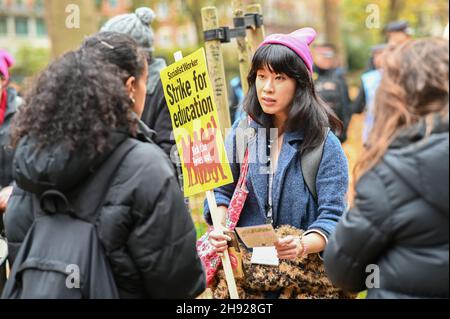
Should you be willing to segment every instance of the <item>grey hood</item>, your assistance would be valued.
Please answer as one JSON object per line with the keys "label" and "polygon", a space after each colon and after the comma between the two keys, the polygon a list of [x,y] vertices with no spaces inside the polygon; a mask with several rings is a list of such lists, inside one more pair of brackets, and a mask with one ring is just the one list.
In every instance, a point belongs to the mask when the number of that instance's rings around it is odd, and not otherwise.
{"label": "grey hood", "polygon": [[159,58],[154,58],[149,66],[149,74],[147,82],[147,93],[148,95],[152,95],[154,94],[160,80],[160,71],[167,67],[167,65],[164,59]]}

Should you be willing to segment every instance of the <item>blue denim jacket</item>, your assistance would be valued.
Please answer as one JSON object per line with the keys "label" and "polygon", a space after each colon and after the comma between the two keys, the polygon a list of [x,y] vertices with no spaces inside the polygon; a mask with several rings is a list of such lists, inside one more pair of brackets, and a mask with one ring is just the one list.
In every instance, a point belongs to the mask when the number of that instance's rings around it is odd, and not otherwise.
{"label": "blue denim jacket", "polygon": [[[282,148],[278,160],[278,167],[275,173],[273,183],[273,226],[290,225],[303,230],[317,230],[328,237],[334,230],[336,225],[346,208],[346,196],[348,188],[348,163],[340,143],[336,136],[330,131],[325,143],[322,160],[319,167],[316,184],[318,199],[316,203],[304,181],[300,164],[300,147],[303,140],[303,132],[285,132]],[[237,227],[260,225],[266,222],[266,213],[265,208],[267,196],[267,174],[262,173],[266,164],[255,161],[250,161],[246,183],[249,193],[238,223]],[[217,206],[229,206],[240,172],[240,165],[236,160],[236,129],[239,123],[235,123],[225,142],[227,153],[234,179],[234,183],[218,188],[214,190]],[[261,139],[256,138],[250,140],[248,144],[250,159],[256,153]],[[207,222],[212,225],[209,207],[205,200],[204,215]],[[261,128],[258,124],[252,121],[249,126],[256,129]]]}

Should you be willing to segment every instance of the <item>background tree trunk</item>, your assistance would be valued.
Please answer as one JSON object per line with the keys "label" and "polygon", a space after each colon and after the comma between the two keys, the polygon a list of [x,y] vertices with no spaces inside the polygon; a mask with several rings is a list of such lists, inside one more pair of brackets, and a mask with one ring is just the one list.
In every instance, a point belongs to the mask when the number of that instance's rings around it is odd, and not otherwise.
{"label": "background tree trunk", "polygon": [[341,16],[340,9],[341,0],[323,0],[322,4],[325,24],[325,32],[326,42],[330,43],[336,46],[338,52],[339,59],[341,66],[347,66],[347,60],[345,46],[342,40],[341,28],[340,17]]}
{"label": "background tree trunk", "polygon": [[[77,48],[82,42],[85,37],[98,31],[99,25],[99,15],[97,14],[97,8],[94,1],[90,0],[45,0],[45,17],[52,48],[52,58],[56,58],[66,52]],[[66,12],[66,8],[71,8],[70,5],[76,5],[79,9],[79,24],[76,20],[77,16],[77,12],[73,11]],[[67,24],[68,20],[73,24]]]}
{"label": "background tree trunk", "polygon": [[134,12],[137,8],[144,7],[149,7],[153,10],[155,10],[155,3],[147,0],[133,0],[132,3],[132,8]]}
{"label": "background tree trunk", "polygon": [[388,17],[386,23],[392,22],[398,20],[400,15],[404,8],[406,3],[405,0],[389,0],[389,8]]}
{"label": "background tree trunk", "polygon": [[[197,36],[198,42],[202,44],[204,40],[202,22],[201,9],[206,6],[206,1],[202,0],[187,0],[186,5],[187,10],[195,25],[195,27],[197,32]],[[216,1],[212,0],[214,1],[208,1],[208,5],[210,6],[214,6]]]}

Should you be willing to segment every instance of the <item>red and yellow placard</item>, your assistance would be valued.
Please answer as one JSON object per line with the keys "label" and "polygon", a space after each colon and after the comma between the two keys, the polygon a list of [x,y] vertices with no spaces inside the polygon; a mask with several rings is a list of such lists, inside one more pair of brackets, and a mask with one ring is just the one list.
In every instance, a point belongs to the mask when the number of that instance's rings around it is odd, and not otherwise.
{"label": "red and yellow placard", "polygon": [[204,49],[202,48],[162,70],[161,77],[165,96],[171,117],[177,148],[181,158],[184,181],[184,193],[187,197],[213,189],[234,182],[225,150],[223,137],[221,133],[217,110],[214,100],[214,94],[208,73]]}

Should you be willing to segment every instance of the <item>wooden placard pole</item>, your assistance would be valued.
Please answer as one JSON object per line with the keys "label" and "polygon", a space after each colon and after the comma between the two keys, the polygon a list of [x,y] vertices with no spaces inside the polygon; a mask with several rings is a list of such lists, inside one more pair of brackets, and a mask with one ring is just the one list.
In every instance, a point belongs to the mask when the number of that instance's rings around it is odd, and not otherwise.
{"label": "wooden placard pole", "polygon": [[[237,37],[236,40],[238,48],[238,52],[239,64],[241,83],[244,95],[247,95],[248,89],[247,76],[250,70],[251,53],[251,49],[247,37]],[[233,15],[235,18],[239,18],[244,17],[243,0],[232,0]]]}
{"label": "wooden placard pole", "polygon": [[[230,295],[230,299],[239,299],[237,288],[228,252],[229,251],[225,249],[224,254],[221,258],[227,284]],[[210,210],[213,223],[214,229],[218,230],[222,229],[221,227],[221,223],[215,198],[213,191],[207,191],[206,194],[208,203]]]}
{"label": "wooden placard pole", "polygon": [[[221,258],[227,284],[230,295],[230,299],[239,299],[237,288],[228,252],[226,249],[222,258]],[[222,230],[221,219],[219,214],[217,205],[213,191],[206,191],[207,200],[210,210],[211,216],[213,223],[214,229],[218,230]],[[184,57],[181,51],[174,52],[175,61],[179,61]]]}
{"label": "wooden placard pole", "polygon": [[[222,134],[225,138],[226,129],[231,127],[231,122],[228,101],[228,94],[225,75],[225,71],[223,57],[220,40],[212,40],[210,41],[205,41],[205,48],[209,73],[214,91],[215,100],[217,107],[221,130]],[[206,31],[219,28],[219,23],[217,9],[214,7],[204,7],[201,11],[203,27],[203,31]]]}
{"label": "wooden placard pole", "polygon": [[[251,49],[252,55],[252,57],[256,50],[259,46],[259,44],[263,42],[265,35],[265,30],[264,25],[260,27],[252,29],[247,29],[247,37],[248,37]],[[247,6],[247,12],[245,13],[251,13],[262,14],[262,9],[260,4],[254,3],[256,4],[251,4]]]}

